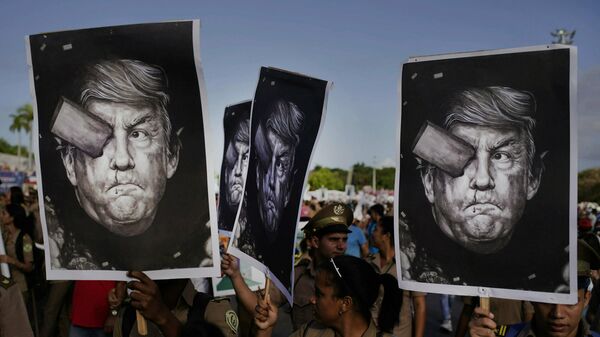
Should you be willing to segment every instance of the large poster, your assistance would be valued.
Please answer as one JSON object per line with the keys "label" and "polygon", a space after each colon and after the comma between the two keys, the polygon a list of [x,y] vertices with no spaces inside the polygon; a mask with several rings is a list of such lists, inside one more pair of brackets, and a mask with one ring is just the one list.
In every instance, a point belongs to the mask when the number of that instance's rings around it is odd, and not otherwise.
{"label": "large poster", "polygon": [[401,80],[400,156],[397,171],[396,201],[398,274],[400,286],[406,289],[465,295],[487,296],[555,302],[576,302],[575,234],[577,138],[574,106],[576,98],[576,48],[553,45],[547,46],[410,58],[403,66]]}
{"label": "large poster", "polygon": [[251,115],[250,159],[242,204],[236,220],[233,239],[229,249],[232,254],[251,264],[265,273],[291,302],[292,276],[294,249],[294,240],[304,184],[307,176],[310,160],[325,113],[328,84],[329,82],[272,68],[262,68],[253,103]]}
{"label": "large poster", "polygon": [[124,279],[126,270],[145,270],[153,279],[215,276],[219,274],[216,209],[206,153],[208,137],[203,78],[199,55],[199,21],[183,21],[110,27],[47,33],[29,36],[27,41],[36,130],[40,205],[45,236],[47,275],[49,279]]}

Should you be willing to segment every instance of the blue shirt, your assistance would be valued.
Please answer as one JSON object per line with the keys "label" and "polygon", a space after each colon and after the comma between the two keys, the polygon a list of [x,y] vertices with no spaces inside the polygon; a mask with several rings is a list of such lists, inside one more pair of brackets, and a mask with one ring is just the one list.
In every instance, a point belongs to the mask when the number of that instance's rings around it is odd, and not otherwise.
{"label": "blue shirt", "polygon": [[360,252],[360,248],[363,244],[367,242],[365,236],[363,232],[360,228],[353,224],[352,224],[347,228],[352,232],[348,233],[347,248],[344,254],[354,256],[360,258],[361,256]]}
{"label": "blue shirt", "polygon": [[371,254],[375,254],[379,252],[379,249],[374,246],[373,239],[373,233],[375,230],[377,226],[377,222],[376,221],[372,221],[368,224],[367,231],[367,235],[369,242],[369,253]]}

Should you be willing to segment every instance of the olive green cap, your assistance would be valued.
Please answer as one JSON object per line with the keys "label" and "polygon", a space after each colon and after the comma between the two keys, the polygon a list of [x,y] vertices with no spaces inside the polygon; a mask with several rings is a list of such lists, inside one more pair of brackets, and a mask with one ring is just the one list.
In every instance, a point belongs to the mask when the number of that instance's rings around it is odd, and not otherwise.
{"label": "olive green cap", "polygon": [[320,210],[311,218],[303,229],[307,237],[314,235],[322,235],[332,233],[350,233],[348,227],[352,224],[353,218],[353,214],[351,209],[343,203],[336,202],[326,206]]}

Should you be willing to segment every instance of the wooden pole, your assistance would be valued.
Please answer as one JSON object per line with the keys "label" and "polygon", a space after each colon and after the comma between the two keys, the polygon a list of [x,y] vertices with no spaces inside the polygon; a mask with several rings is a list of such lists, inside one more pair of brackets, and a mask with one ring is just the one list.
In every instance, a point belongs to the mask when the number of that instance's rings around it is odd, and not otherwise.
{"label": "wooden pole", "polygon": [[138,334],[142,336],[146,336],[148,332],[147,329],[147,324],[146,320],[141,313],[137,310],[136,311],[136,316],[137,328]]}
{"label": "wooden pole", "polygon": [[267,277],[266,279],[265,292],[265,302],[268,304],[270,304],[270,289],[271,283],[270,278]]}
{"label": "wooden pole", "polygon": [[480,307],[483,309],[487,310],[489,313],[490,307],[490,298],[488,297],[480,297]]}

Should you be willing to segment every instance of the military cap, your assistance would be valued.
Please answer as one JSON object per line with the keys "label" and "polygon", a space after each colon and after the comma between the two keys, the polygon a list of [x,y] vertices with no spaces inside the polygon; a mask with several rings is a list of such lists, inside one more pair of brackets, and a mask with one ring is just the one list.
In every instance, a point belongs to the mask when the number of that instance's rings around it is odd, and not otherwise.
{"label": "military cap", "polygon": [[336,202],[326,206],[319,211],[312,217],[304,228],[305,236],[322,235],[332,233],[348,233],[352,232],[348,228],[353,220],[353,214],[351,209],[343,203]]}

